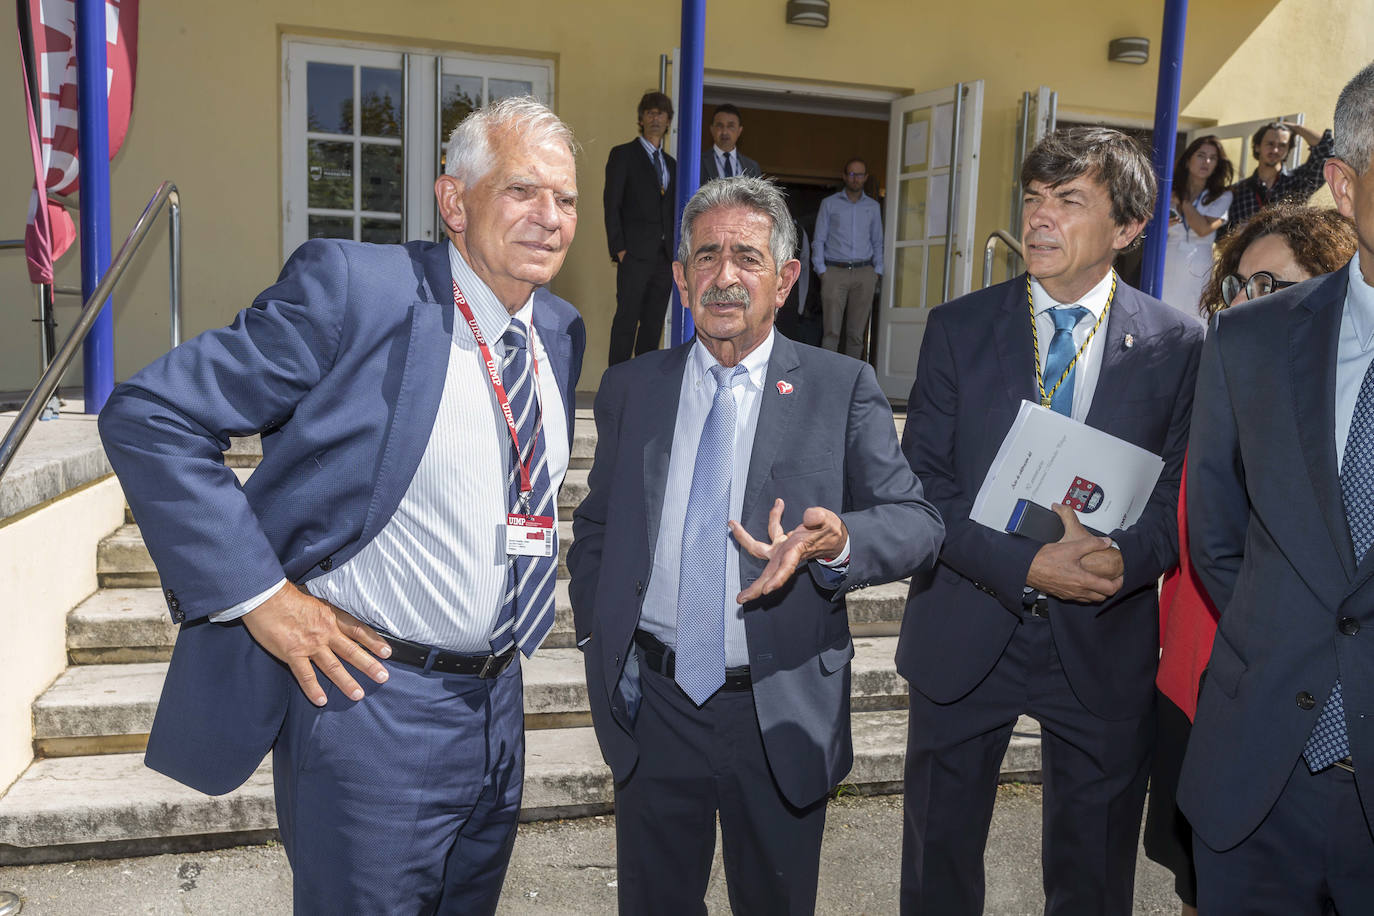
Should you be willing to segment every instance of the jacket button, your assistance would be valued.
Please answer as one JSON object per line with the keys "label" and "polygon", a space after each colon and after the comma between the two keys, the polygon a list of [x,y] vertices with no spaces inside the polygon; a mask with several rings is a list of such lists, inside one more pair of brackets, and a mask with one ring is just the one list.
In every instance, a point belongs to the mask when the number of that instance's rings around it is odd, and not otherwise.
{"label": "jacket button", "polygon": [[1314,708],[1316,704],[1315,698],[1309,693],[1305,691],[1302,691],[1297,694],[1296,701],[1298,707],[1304,710],[1310,710]]}
{"label": "jacket button", "polygon": [[1360,624],[1358,620],[1352,617],[1347,616],[1340,618],[1338,625],[1340,631],[1343,635],[1350,636],[1355,636],[1360,630]]}
{"label": "jacket button", "polygon": [[320,561],[318,565],[320,569],[327,572],[331,570],[333,565],[332,555]]}
{"label": "jacket button", "polygon": [[642,580],[638,580],[635,585],[635,593],[637,597],[643,594],[644,588]]}

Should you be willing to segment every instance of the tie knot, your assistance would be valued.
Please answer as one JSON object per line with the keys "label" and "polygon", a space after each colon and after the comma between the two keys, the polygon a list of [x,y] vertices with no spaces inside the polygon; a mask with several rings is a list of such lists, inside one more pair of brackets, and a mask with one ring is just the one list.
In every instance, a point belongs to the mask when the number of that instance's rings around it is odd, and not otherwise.
{"label": "tie knot", "polygon": [[719,365],[714,365],[709,370],[718,388],[731,388],[736,387],[747,373],[742,365],[737,365],[733,367],[727,367]]}
{"label": "tie knot", "polygon": [[1089,314],[1089,310],[1081,306],[1054,308],[1050,310],[1050,317],[1057,331],[1072,330],[1084,316]]}
{"label": "tie knot", "polygon": [[526,348],[528,344],[527,332],[523,323],[517,319],[512,319],[509,326],[502,336],[502,341],[508,352],[515,350],[521,350]]}

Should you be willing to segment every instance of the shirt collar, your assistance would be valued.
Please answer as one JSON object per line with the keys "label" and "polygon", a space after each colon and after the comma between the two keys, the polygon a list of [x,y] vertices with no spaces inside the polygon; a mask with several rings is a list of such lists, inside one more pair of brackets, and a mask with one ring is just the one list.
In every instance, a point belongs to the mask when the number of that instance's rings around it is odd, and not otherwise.
{"label": "shirt collar", "polygon": [[[846,190],[842,188],[833,196],[841,199],[846,203],[850,203]],[[868,196],[865,192],[861,191],[859,200],[853,202],[853,205],[860,205]]]}
{"label": "shirt collar", "polygon": [[[747,383],[753,388],[761,390],[766,380],[766,373],[775,337],[775,330],[770,329],[768,336],[761,344],[744,357],[740,363],[747,371]],[[710,368],[719,364],[698,338],[689,352],[688,363],[688,370],[693,386],[702,384]]]}
{"label": "shirt collar", "polygon": [[1348,269],[1347,294],[1345,304],[1346,311],[1350,316],[1362,350],[1367,350],[1374,335],[1374,289],[1365,280],[1361,271],[1358,249],[1351,260]]}
{"label": "shirt collar", "polygon": [[636,138],[651,157],[656,152],[661,151],[661,147],[656,147],[641,135]]}
{"label": "shirt collar", "polygon": [[734,151],[727,152],[723,150],[717,145],[713,144],[713,149],[716,156],[723,158],[729,157]]}
{"label": "shirt collar", "polygon": [[1061,303],[1056,300],[1045,290],[1038,280],[1032,277],[1030,282],[1033,308],[1037,316],[1056,307],[1078,305],[1088,309],[1095,319],[1100,317],[1105,309],[1112,285],[1114,271],[1110,269],[1103,278],[1078,301],[1070,303]]}
{"label": "shirt collar", "polygon": [[453,278],[458,284],[488,345],[501,340],[513,317],[521,319],[529,329],[533,308],[533,292],[514,317],[509,313],[497,297],[469,266],[455,246],[449,241],[449,261]]}

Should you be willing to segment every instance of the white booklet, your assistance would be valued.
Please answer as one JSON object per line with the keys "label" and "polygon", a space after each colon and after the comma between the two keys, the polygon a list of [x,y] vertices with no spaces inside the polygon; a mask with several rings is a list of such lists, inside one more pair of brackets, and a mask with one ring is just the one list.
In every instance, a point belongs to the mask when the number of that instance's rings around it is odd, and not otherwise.
{"label": "white booklet", "polygon": [[1025,499],[1047,509],[1058,502],[1073,508],[1084,526],[1104,534],[1136,523],[1165,465],[1162,458],[1140,447],[1028,401],[1023,402],[973,502],[971,520],[999,531],[1005,531],[1019,500]]}

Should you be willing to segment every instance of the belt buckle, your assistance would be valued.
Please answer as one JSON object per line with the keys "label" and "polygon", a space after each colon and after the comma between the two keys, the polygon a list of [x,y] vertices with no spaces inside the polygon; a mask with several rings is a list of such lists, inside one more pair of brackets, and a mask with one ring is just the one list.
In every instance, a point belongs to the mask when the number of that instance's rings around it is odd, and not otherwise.
{"label": "belt buckle", "polygon": [[484,659],[482,667],[478,674],[478,678],[487,679],[494,676],[492,672],[493,667],[498,663],[498,656],[494,655],[489,655]]}

